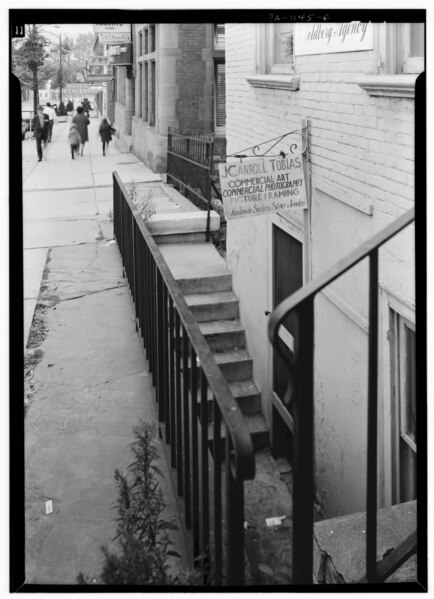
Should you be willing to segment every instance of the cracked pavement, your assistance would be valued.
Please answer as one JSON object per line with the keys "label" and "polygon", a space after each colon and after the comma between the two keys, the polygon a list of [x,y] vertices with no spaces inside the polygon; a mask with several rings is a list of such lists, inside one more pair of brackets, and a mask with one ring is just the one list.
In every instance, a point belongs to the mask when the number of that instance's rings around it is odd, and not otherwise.
{"label": "cracked pavement", "polygon": [[[103,160],[97,135],[99,120],[93,118],[90,127],[90,140],[82,159],[71,161],[66,143],[67,125],[56,124],[46,160],[31,168],[36,160],[35,141],[23,141],[24,175],[24,251],[25,345],[37,301],[44,305],[43,324],[48,333],[38,347],[43,356],[32,372],[32,393],[25,415],[25,518],[26,584],[76,584],[80,571],[98,581],[103,562],[102,545],[109,546],[115,534],[113,505],[117,495],[114,479],[114,469],[125,470],[132,460],[130,445],[133,440],[133,429],[141,420],[156,421],[156,409],[151,383],[138,334],[128,285],[122,274],[121,260],[116,243],[111,243],[113,231],[109,214],[112,209],[111,171],[123,169],[124,180],[145,180],[156,176],[129,153],[130,167],[116,167],[124,159],[114,147]],[[160,446],[158,465],[165,477],[159,481],[167,503],[164,517],[177,523],[180,531],[172,531],[175,550],[186,557],[178,515],[163,450]],[[47,513],[46,502],[52,500],[53,512]],[[187,563],[184,557],[178,565],[184,568]]]}

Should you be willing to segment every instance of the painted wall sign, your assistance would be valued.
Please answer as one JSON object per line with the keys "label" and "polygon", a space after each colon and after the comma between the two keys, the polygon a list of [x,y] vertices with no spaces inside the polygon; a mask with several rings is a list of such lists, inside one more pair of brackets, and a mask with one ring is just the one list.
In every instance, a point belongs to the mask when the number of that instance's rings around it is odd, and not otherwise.
{"label": "painted wall sign", "polygon": [[121,33],[113,32],[108,33],[99,33],[98,36],[99,43],[104,44],[118,44],[132,41],[131,40],[131,33],[127,33],[119,32]]}
{"label": "painted wall sign", "polygon": [[219,164],[220,181],[225,215],[226,219],[254,216],[259,216],[289,209],[303,209],[308,207],[307,203],[302,158],[302,154],[293,154],[285,158],[277,157],[248,158],[234,162]]}
{"label": "painted wall sign", "polygon": [[294,55],[306,55],[367,50],[373,49],[373,27],[372,23],[365,23],[355,21],[346,23],[313,23],[297,24],[294,28]]}
{"label": "painted wall sign", "polygon": [[120,33],[118,32],[130,33],[131,26],[128,22],[127,24],[95,24],[93,27],[95,34],[104,33],[108,33],[113,32]]}

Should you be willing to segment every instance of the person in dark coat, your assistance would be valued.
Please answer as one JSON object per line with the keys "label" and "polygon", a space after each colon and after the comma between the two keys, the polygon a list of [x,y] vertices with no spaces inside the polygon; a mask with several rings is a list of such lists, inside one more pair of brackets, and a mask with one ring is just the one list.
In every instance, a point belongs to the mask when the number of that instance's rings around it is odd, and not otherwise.
{"label": "person in dark coat", "polygon": [[48,115],[44,114],[42,106],[37,106],[37,113],[33,120],[33,127],[34,135],[33,135],[36,140],[37,151],[38,157],[38,161],[41,161],[43,156],[42,141],[44,144],[44,149],[47,144],[49,124],[48,123]]}
{"label": "person in dark coat", "polygon": [[105,156],[105,148],[107,144],[107,151],[109,144],[112,138],[112,134],[116,131],[110,124],[107,118],[104,116],[100,125],[99,129],[99,133],[101,137],[102,143],[103,156]]}
{"label": "person in dark coat", "polygon": [[83,109],[80,105],[77,108],[77,113],[72,119],[72,123],[75,123],[80,137],[81,147],[81,151],[80,153],[83,157],[83,152],[86,141],[88,141],[88,126],[90,122],[88,117],[83,113]]}

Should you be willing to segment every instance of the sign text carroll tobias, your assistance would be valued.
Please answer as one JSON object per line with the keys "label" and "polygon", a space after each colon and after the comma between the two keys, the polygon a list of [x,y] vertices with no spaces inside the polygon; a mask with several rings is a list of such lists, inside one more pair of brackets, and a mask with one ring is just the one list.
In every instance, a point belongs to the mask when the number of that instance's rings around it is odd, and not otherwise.
{"label": "sign text carroll tobias", "polygon": [[219,165],[219,170],[224,209],[226,219],[263,215],[283,210],[308,208],[307,203],[302,158],[301,154],[294,154],[285,158],[277,157],[248,158],[241,161]]}

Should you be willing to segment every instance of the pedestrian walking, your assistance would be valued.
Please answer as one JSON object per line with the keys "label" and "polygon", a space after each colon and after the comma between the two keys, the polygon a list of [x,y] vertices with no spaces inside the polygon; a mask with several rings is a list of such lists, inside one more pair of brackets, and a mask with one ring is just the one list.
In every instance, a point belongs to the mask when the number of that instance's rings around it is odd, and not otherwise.
{"label": "pedestrian walking", "polygon": [[43,155],[42,142],[45,148],[47,143],[48,129],[48,115],[43,113],[43,108],[40,104],[37,108],[37,114],[33,120],[33,125],[34,137],[36,141],[38,161],[42,160]]}
{"label": "pedestrian walking", "polygon": [[88,126],[90,122],[88,117],[83,113],[83,107],[78,105],[77,110],[77,114],[72,118],[72,122],[76,125],[80,138],[81,150],[81,156],[83,156],[83,152],[86,141],[88,141]]}
{"label": "pedestrian walking", "polygon": [[74,157],[75,154],[79,155],[80,137],[77,128],[75,124],[72,124],[68,135],[68,141],[70,145],[72,159],[76,158]]}
{"label": "pedestrian walking", "polygon": [[107,145],[107,151],[108,151],[109,143],[112,138],[112,133],[115,133],[116,129],[112,127],[107,118],[105,116],[101,122],[99,129],[99,133],[101,137],[102,143],[103,156],[105,156],[105,149]]}
{"label": "pedestrian walking", "polygon": [[26,133],[28,129],[26,121],[23,118],[22,120],[22,130],[21,128],[22,134],[22,140],[25,140]]}
{"label": "pedestrian walking", "polygon": [[44,110],[44,114],[48,115],[48,140],[49,144],[52,140],[52,134],[54,122],[55,111],[52,107],[50,103],[51,102],[47,102]]}

